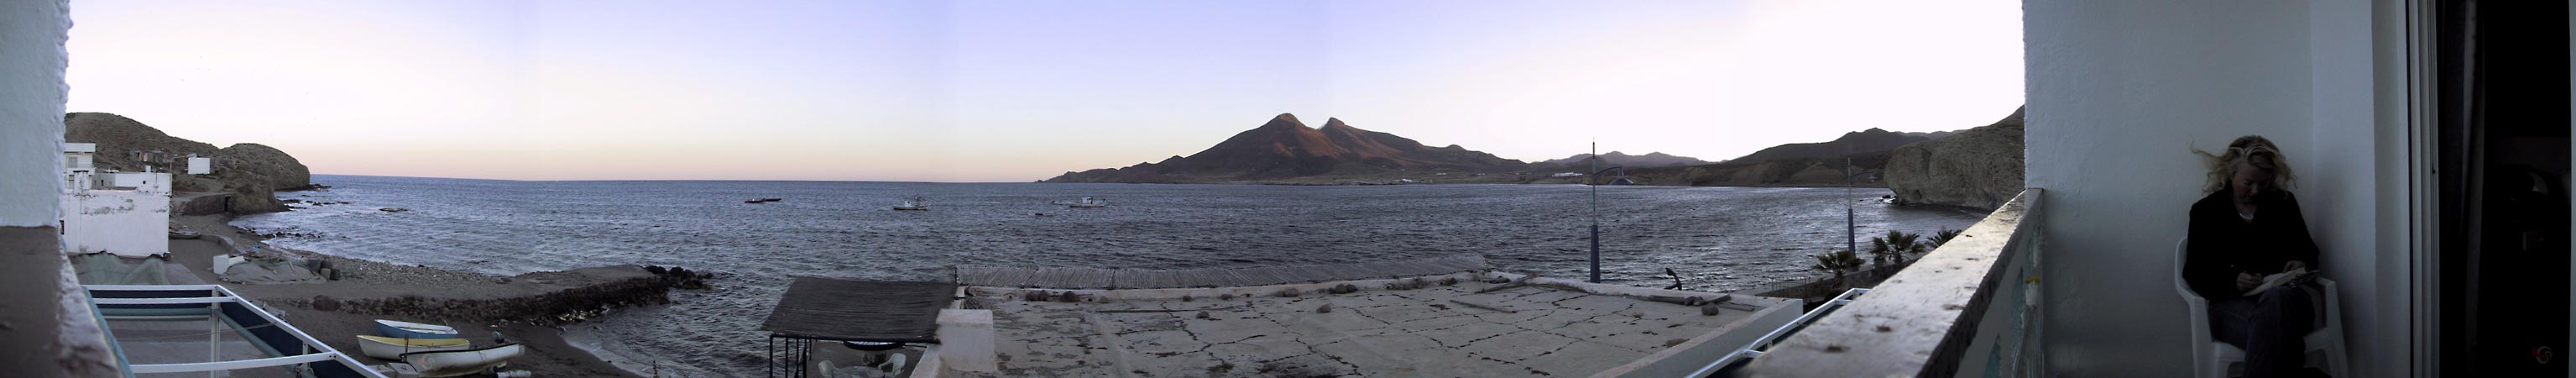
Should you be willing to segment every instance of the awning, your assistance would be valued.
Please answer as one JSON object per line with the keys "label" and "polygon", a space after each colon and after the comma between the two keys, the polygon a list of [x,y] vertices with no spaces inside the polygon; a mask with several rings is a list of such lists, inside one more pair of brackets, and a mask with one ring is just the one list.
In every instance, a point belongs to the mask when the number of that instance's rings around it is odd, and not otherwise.
{"label": "awning", "polygon": [[807,277],[798,277],[786,290],[761,328],[778,337],[841,341],[897,342],[936,342],[937,316],[955,300],[957,284],[947,282],[856,281]]}

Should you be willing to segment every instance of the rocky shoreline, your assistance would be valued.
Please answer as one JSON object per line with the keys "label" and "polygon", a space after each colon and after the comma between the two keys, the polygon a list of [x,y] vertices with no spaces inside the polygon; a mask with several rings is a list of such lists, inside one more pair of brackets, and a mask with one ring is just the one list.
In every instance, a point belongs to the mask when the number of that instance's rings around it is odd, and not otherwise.
{"label": "rocky shoreline", "polygon": [[[340,276],[338,280],[308,279],[269,283],[247,282],[226,284],[237,293],[276,310],[286,321],[342,351],[357,351],[354,335],[372,334],[374,318],[452,325],[477,343],[487,343],[496,334],[531,347],[509,369],[532,371],[537,376],[641,376],[608,362],[625,356],[602,356],[580,343],[566,342],[562,327],[573,326],[619,308],[667,304],[669,291],[682,287],[704,287],[713,274],[666,269],[655,272],[641,266],[623,265],[501,276],[345,258],[266,245],[256,233],[229,225],[229,215],[173,216],[173,224],[206,236],[197,239],[173,240],[171,260],[206,282],[226,282],[228,277],[211,273],[212,260],[226,253],[256,249],[269,258],[299,260],[330,268]],[[363,362],[385,363],[364,357]]]}

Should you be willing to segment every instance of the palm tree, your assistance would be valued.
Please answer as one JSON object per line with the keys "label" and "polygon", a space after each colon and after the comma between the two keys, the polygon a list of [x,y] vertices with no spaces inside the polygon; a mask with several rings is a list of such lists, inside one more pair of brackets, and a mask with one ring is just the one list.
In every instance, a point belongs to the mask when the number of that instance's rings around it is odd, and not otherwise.
{"label": "palm tree", "polygon": [[1873,259],[1882,263],[1891,262],[1896,262],[1900,263],[1905,261],[1905,255],[1912,254],[1920,254],[1930,251],[1931,245],[1920,242],[1921,234],[1890,230],[1887,235],[1879,237],[1873,237],[1872,241],[1873,247],[1869,252]]}
{"label": "palm tree", "polygon": [[1888,237],[1891,248],[1903,254],[1911,254],[1918,255],[1926,253],[1932,249],[1933,245],[1922,242],[1922,235],[1918,233],[1902,233],[1891,231]]}
{"label": "palm tree", "polygon": [[1935,233],[1930,240],[1930,244],[1936,248],[1941,245],[1943,245],[1959,236],[1963,230],[1958,230],[1943,228]]}
{"label": "palm tree", "polygon": [[1855,269],[1867,263],[1856,255],[1854,251],[1847,250],[1837,250],[1813,256],[1818,260],[1816,264],[1808,268],[1813,270],[1828,271],[1834,273],[1834,278],[1838,283],[1842,280],[1844,272]]}

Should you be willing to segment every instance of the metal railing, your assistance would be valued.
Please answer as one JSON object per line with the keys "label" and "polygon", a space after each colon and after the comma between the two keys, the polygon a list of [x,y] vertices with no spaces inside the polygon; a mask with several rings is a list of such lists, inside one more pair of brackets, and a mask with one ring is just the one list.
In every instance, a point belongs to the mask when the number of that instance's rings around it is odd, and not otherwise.
{"label": "metal railing", "polygon": [[[130,315],[137,320],[167,318],[177,313],[189,313],[185,317],[215,320],[219,326],[241,331],[243,337],[272,357],[246,360],[151,364],[125,364],[126,375],[160,373],[204,372],[284,366],[301,366],[313,376],[385,378],[358,361],[303,332],[220,285],[83,285],[102,319],[117,320],[129,316],[112,314],[113,310],[152,312],[146,315]],[[210,348],[218,348],[223,331],[208,333]],[[121,345],[116,355],[121,362],[126,360]]]}
{"label": "metal railing", "polygon": [[1851,302],[1857,297],[1870,291],[1866,288],[1852,288],[1800,316],[1737,350],[1711,363],[1689,375],[1688,377],[1708,377],[1715,373],[1736,367],[1740,363],[1760,356],[1765,353],[1781,339],[1818,319]]}

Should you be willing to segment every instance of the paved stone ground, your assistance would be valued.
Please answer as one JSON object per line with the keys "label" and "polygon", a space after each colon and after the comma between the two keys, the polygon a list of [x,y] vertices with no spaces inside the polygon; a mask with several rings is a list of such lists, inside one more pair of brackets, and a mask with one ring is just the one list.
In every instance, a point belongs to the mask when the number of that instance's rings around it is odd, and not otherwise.
{"label": "paved stone ground", "polygon": [[[1701,315],[1698,307],[1532,286],[1475,295],[1489,283],[1465,282],[1413,290],[1367,290],[1344,294],[1305,293],[1297,297],[1260,296],[1252,298],[1061,303],[997,297],[978,298],[994,309],[1002,377],[1581,377],[1634,361],[1661,349],[1745,318],[1750,312],[1728,310],[1717,316]],[[1494,311],[1462,305],[1452,299],[1511,311]],[[1316,313],[1317,306],[1332,306],[1329,313]]]}

